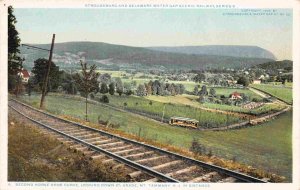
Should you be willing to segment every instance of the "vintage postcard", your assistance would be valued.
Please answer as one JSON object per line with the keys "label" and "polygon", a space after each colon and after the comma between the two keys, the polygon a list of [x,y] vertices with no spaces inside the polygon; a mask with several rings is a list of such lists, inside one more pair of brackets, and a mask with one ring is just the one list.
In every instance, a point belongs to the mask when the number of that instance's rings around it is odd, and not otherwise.
{"label": "vintage postcard", "polygon": [[1,156],[0,189],[197,189],[299,189],[299,123],[299,63],[300,1],[157,1],[115,1],[107,0],[85,1],[32,1],[1,1],[1,76]]}

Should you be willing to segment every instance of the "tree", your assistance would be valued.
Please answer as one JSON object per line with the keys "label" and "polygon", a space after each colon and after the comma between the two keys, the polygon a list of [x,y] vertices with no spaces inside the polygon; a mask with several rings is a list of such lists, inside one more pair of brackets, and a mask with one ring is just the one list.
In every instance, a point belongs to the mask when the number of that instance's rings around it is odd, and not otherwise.
{"label": "tree", "polygon": [[117,79],[116,77],[116,91],[119,95],[120,97],[123,93],[124,89],[123,84],[121,80],[122,79],[118,77]]}
{"label": "tree", "polygon": [[[33,75],[34,73],[35,79],[35,84],[39,86],[40,88],[40,90],[42,90],[44,79],[45,81],[45,76],[47,72],[48,66],[48,60],[47,60],[43,58],[42,59],[38,59],[35,61],[34,62],[34,66],[32,70]],[[57,89],[60,83],[60,77],[59,68],[60,67],[56,66],[52,61],[49,75],[49,79],[47,87],[48,88],[46,92],[46,93],[52,90],[53,90]]]}
{"label": "tree", "polygon": [[179,84],[179,94],[184,94],[185,90],[185,86],[183,84]]}
{"label": "tree", "polygon": [[17,22],[17,21],[13,13],[13,9],[12,6],[9,6],[8,9],[8,74],[11,75],[17,75],[17,73],[21,70],[22,66],[22,63],[23,59],[19,56],[20,50],[18,49],[20,45],[20,41],[19,34],[15,27],[15,25]]}
{"label": "tree", "polygon": [[109,90],[106,83],[101,83],[100,92],[100,93],[104,94],[108,93]]}
{"label": "tree", "polygon": [[115,83],[113,82],[112,81],[109,85],[109,93],[110,95],[114,95],[115,91]]}
{"label": "tree", "polygon": [[[34,75],[34,85],[38,87],[37,90],[38,90],[42,91],[43,85],[45,78],[46,73],[47,75],[48,63],[49,63],[48,60],[44,59],[38,59],[34,61],[34,67],[32,68],[32,72]],[[61,74],[59,70],[59,67],[57,66],[52,62],[51,63],[51,67],[49,73],[49,77],[47,85],[46,94],[50,91],[55,90],[62,84],[61,79]]]}
{"label": "tree", "polygon": [[249,78],[244,76],[242,76],[237,80],[237,84],[240,84],[246,87],[250,84]]}
{"label": "tree", "polygon": [[200,73],[196,75],[193,79],[194,81],[199,83],[203,81],[205,81],[206,78],[204,73]]}
{"label": "tree", "polygon": [[164,93],[166,88],[166,84],[164,82],[160,82],[157,94],[161,96],[162,96],[166,95]]}
{"label": "tree", "polygon": [[203,85],[199,93],[199,94],[203,96],[207,96],[208,94],[208,93],[206,85]]}
{"label": "tree", "polygon": [[171,84],[169,84],[167,89],[172,96],[175,96],[176,94],[175,87],[173,83]]}
{"label": "tree", "polygon": [[22,77],[19,75],[17,75],[16,78],[16,84],[14,92],[16,97],[18,97],[19,94],[23,92],[24,88],[22,81]]}
{"label": "tree", "polygon": [[209,94],[214,97],[216,96],[216,90],[213,88],[212,88],[209,90]]}
{"label": "tree", "polygon": [[152,95],[153,91],[152,93],[152,86],[153,82],[150,80],[147,85],[144,86],[146,86],[147,94],[148,95]]}
{"label": "tree", "polygon": [[198,86],[197,84],[194,88],[193,93],[194,95],[198,95],[199,91]]}
{"label": "tree", "polygon": [[96,66],[94,65],[90,66],[89,70],[87,67],[87,63],[85,62],[84,64],[81,60],[80,62],[82,70],[81,73],[76,73],[75,78],[79,88],[79,91],[85,96],[86,104],[86,113],[85,118],[87,122],[88,118],[87,109],[87,104],[88,94],[98,89],[98,83],[97,80],[99,75],[100,74],[96,72]]}
{"label": "tree", "polygon": [[107,103],[109,103],[109,99],[107,95],[103,95],[100,99],[100,102]]}
{"label": "tree", "polygon": [[145,86],[146,85],[140,84],[137,89],[136,94],[137,92],[137,96],[146,96],[147,92]]}
{"label": "tree", "polygon": [[200,95],[199,97],[199,101],[200,103],[204,103],[205,101],[205,96],[204,95]]}
{"label": "tree", "polygon": [[133,94],[133,91],[130,89],[129,89],[125,91],[125,93],[128,97],[129,96]]}
{"label": "tree", "polygon": [[175,93],[176,95],[180,94],[180,88],[179,84],[175,85],[177,84],[174,85],[175,89]]}
{"label": "tree", "polygon": [[157,80],[155,80],[152,84],[152,89],[153,95],[158,95],[159,90],[160,91],[159,87],[160,89],[160,82]]}
{"label": "tree", "polygon": [[64,91],[68,94],[77,94],[78,88],[77,90],[76,82],[74,78],[74,75],[66,73],[67,72],[62,72],[61,75],[60,80],[61,78],[61,84],[63,88]]}
{"label": "tree", "polygon": [[35,85],[34,84],[35,80],[34,77],[30,77],[28,80],[28,82],[26,86],[26,89],[29,97],[30,95],[31,97],[31,93],[34,88]]}
{"label": "tree", "polygon": [[239,94],[241,95],[243,103],[244,102],[245,102],[249,101],[249,97],[244,93]]}
{"label": "tree", "polygon": [[13,9],[11,5],[8,8],[8,90],[11,91],[18,92],[20,86],[16,86],[16,85],[20,85],[19,78],[17,75],[18,73],[22,68],[22,62],[25,60],[20,57],[20,50],[18,49],[20,44],[20,40],[18,31],[16,30],[15,25],[17,22],[16,18],[13,13]]}
{"label": "tree", "polygon": [[123,93],[124,93],[129,96],[129,95],[133,94],[131,83],[124,83],[123,87],[124,86],[123,90],[124,88]]}
{"label": "tree", "polygon": [[107,73],[103,73],[105,74],[101,74],[98,79],[99,82],[102,83],[109,84],[111,81],[111,75]]}

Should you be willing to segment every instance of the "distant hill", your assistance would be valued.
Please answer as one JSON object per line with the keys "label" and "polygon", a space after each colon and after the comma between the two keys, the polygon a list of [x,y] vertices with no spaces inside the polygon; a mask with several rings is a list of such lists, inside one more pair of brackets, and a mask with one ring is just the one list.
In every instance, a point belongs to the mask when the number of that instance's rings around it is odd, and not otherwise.
{"label": "distant hill", "polygon": [[287,70],[292,70],[293,66],[293,61],[288,60],[284,60],[282,61],[273,61],[260,64],[254,66],[254,67],[263,69],[268,70],[280,69]]}
{"label": "distant hill", "polygon": [[[239,68],[250,67],[259,64],[272,61],[272,59],[260,58],[238,57],[214,55],[200,55],[180,53],[175,53],[152,50],[145,48],[110,44],[98,42],[68,42],[64,43],[56,43],[54,49],[53,61],[62,68],[79,68],[79,61],[82,57],[86,57],[87,62],[94,64],[103,69],[150,69],[194,69],[217,68]],[[48,52],[29,49],[22,47],[21,52],[25,58],[25,67],[31,68],[35,59],[42,58],[48,58]],[[30,44],[43,48],[50,48],[50,44]]]}
{"label": "distant hill", "polygon": [[148,49],[166,52],[181,53],[189,54],[204,55],[210,55],[229,56],[237,57],[258,58],[262,58],[271,59],[275,60],[277,58],[271,52],[265,49],[255,46],[250,46],[218,45],[209,45],[205,46],[189,46],[167,47],[148,47]]}

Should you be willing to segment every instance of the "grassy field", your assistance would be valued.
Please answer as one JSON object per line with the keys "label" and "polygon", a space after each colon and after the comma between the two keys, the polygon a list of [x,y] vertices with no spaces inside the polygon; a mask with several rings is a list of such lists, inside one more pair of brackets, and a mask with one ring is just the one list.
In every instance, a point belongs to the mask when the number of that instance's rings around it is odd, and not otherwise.
{"label": "grassy field", "polygon": [[256,88],[266,92],[285,101],[289,103],[292,103],[293,101],[293,92],[292,88],[286,88],[278,86],[271,85],[267,84],[253,84],[255,85],[250,85]]}
{"label": "grassy field", "polygon": [[97,70],[98,73],[102,74],[106,73],[111,75],[111,77],[122,77],[122,75],[127,74],[125,71],[119,71],[105,70]]}
{"label": "grassy field", "polygon": [[280,86],[283,87],[281,86],[291,88],[293,87],[293,82],[287,82],[283,85],[282,86],[282,82],[269,82],[268,84],[278,86]]}
{"label": "grassy field", "polygon": [[[154,121],[135,116],[131,114],[113,110],[102,106],[89,104],[89,118],[91,122],[97,123],[98,116],[105,120],[109,120],[113,123],[119,123],[121,126],[117,129],[127,133],[136,134],[140,133],[143,138],[154,140],[161,143],[173,145],[185,149],[189,149],[193,140],[196,139],[208,149],[211,149],[213,154],[224,158],[231,159],[235,158],[239,162],[247,164],[286,176],[289,181],[291,180],[292,156],[292,112],[285,113],[278,118],[258,126],[235,130],[219,132],[207,131],[201,131],[193,130],[161,124]],[[84,102],[76,100],[61,97],[47,96],[47,111],[60,115],[67,115],[84,119]],[[22,101],[26,101],[35,106],[38,106],[39,96],[33,96],[31,97],[21,97]]]}

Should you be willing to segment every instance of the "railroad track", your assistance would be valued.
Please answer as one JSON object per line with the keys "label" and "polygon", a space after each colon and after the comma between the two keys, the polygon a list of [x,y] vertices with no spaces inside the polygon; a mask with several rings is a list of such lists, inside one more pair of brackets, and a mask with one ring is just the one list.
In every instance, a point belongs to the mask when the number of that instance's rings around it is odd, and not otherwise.
{"label": "railroad track", "polygon": [[114,135],[104,131],[96,129],[67,120],[59,118],[53,115],[37,109],[16,100],[12,99],[8,102],[10,108],[50,132],[63,142],[69,144],[70,148],[77,150],[95,160],[100,159],[102,163],[108,163],[113,162],[118,163],[116,167],[124,165],[132,169],[127,173],[133,181],[154,182],[210,182],[223,183],[227,182],[232,183],[242,182],[265,183],[266,181],[259,179],[234,171],[223,168],[193,159],[149,145]]}

